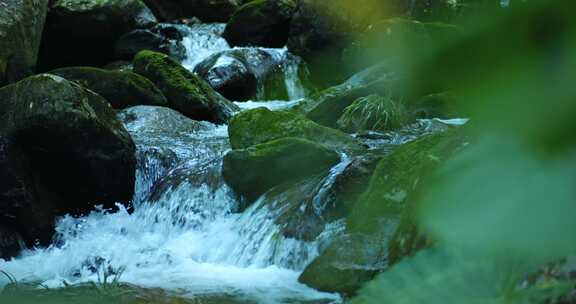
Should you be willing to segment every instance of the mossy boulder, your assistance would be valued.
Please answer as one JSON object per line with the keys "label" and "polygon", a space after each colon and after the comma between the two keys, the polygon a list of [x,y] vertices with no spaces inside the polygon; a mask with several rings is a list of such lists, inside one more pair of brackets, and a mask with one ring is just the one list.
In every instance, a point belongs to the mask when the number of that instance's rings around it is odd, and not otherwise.
{"label": "mossy boulder", "polygon": [[48,74],[40,74],[0,89],[0,221],[21,236],[27,245],[47,245],[53,236],[55,217],[67,214],[82,214],[91,210],[96,205],[101,205],[105,208],[114,208],[117,203],[129,203],[133,195],[135,179],[135,146],[131,138],[108,103],[97,94],[63,78]]}
{"label": "mossy boulder", "polygon": [[400,147],[392,153],[380,160],[371,178],[367,189],[354,204],[346,220],[346,233],[337,239],[307,267],[298,280],[304,284],[323,291],[338,292],[348,295],[353,295],[365,283],[369,281],[378,273],[385,270],[393,263],[414,252],[422,244],[421,232],[416,227],[412,215],[413,208],[418,204],[427,176],[446,160],[466,146],[468,140],[463,130],[450,130],[440,133],[428,135]]}
{"label": "mossy boulder", "polygon": [[286,137],[249,147],[244,149],[231,150],[224,158],[223,167],[223,175],[228,184],[238,193],[253,201],[273,187],[283,183],[300,179],[324,171],[339,161],[339,154],[309,140],[291,137]]}
{"label": "mossy boulder", "polygon": [[116,109],[121,109],[138,105],[146,105],[167,106],[167,100],[159,89],[148,79],[138,74],[130,72],[112,71],[97,68],[87,67],[71,67],[54,70],[49,73],[60,76],[68,80],[73,81],[97,93],[103,97]]}
{"label": "mossy boulder", "polygon": [[346,134],[340,131],[319,125],[308,119],[300,115],[285,111],[272,111],[265,108],[258,108],[242,112],[235,116],[231,121],[228,129],[232,148],[237,149],[241,149],[273,140],[288,137],[296,137],[306,139],[315,142],[333,150],[342,151],[361,151],[365,149],[358,141]]}
{"label": "mossy boulder", "polygon": [[48,5],[48,0],[41,0],[37,1],[27,0],[23,1],[19,0],[7,0],[2,2],[0,10],[0,86],[17,81],[34,73],[36,66],[42,33]]}
{"label": "mossy boulder", "polygon": [[295,108],[295,111],[304,115],[317,123],[333,128],[339,128],[338,121],[345,111],[347,107],[351,106],[355,101],[366,96],[380,92],[382,88],[382,83],[376,81],[375,83],[356,85],[352,85],[344,84],[332,87],[324,90],[303,101],[300,105]]}
{"label": "mossy boulder", "polygon": [[134,71],[150,79],[163,93],[167,98],[169,107],[178,111],[188,117],[197,120],[204,120],[216,123],[226,123],[238,109],[236,105],[229,101],[211,88],[210,85],[198,76],[189,71],[173,59],[164,54],[151,51],[142,51],[134,58]]}
{"label": "mossy boulder", "polygon": [[238,8],[241,4],[241,0],[143,0],[152,10],[159,19],[163,21],[172,21],[178,19],[195,17],[204,22],[226,22]]}
{"label": "mossy boulder", "polygon": [[290,26],[290,22],[292,15],[297,7],[297,1],[293,0],[254,0],[240,7],[236,13],[232,16],[227,25],[223,37],[233,46],[245,46],[282,47],[286,45]]}
{"label": "mossy boulder", "polygon": [[458,106],[457,99],[452,93],[448,92],[429,94],[418,99],[408,105],[412,115],[418,118],[440,118],[445,119],[461,117],[467,117],[467,115],[461,116],[462,114]]}
{"label": "mossy boulder", "polygon": [[410,116],[404,104],[397,100],[387,97],[376,95],[368,95],[370,96],[360,98],[355,101],[349,106],[345,108],[342,116],[338,119],[337,123],[341,129],[350,132],[375,131],[388,131],[400,128],[409,122]]}
{"label": "mossy boulder", "polygon": [[115,44],[119,37],[132,30],[140,28],[148,28],[154,25],[157,21],[150,9],[141,0],[85,0],[81,1],[69,0],[56,0],[51,2],[50,10],[46,20],[46,24],[41,48],[39,66],[45,71],[64,66],[102,66],[114,60],[114,54]]}

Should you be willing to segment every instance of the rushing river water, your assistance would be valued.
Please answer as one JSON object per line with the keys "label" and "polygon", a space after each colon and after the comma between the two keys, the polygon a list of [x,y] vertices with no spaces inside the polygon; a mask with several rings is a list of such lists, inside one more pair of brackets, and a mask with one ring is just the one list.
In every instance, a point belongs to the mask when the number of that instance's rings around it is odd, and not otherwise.
{"label": "rushing river water", "polygon": [[[339,296],[318,292],[296,282],[303,268],[317,255],[318,242],[308,242],[282,237],[264,197],[242,213],[235,212],[240,203],[223,181],[220,172],[222,157],[229,149],[227,127],[192,121],[168,109],[159,110],[151,107],[137,107],[122,112],[120,116],[132,114],[138,118],[125,123],[138,147],[138,167],[133,213],[123,209],[115,213],[96,211],[82,218],[64,217],[57,224],[57,241],[51,248],[27,250],[17,259],[10,261],[0,261],[0,268],[14,275],[18,280],[26,282],[39,282],[48,287],[63,287],[63,282],[72,283],[96,281],[103,276],[122,272],[120,280],[145,287],[159,287],[189,297],[224,296],[252,303],[278,303],[307,301],[338,302]],[[190,71],[202,60],[215,53],[230,48],[224,39],[219,36],[224,25],[194,25],[183,40],[189,55],[183,63]],[[265,106],[275,110],[295,105],[304,94],[297,78],[298,66],[287,63],[285,67],[287,90],[293,101],[282,101],[237,103],[244,109]],[[287,49],[263,49],[281,61],[287,58]],[[332,230],[336,231],[340,225],[334,224]],[[321,238],[329,237],[326,232]]]}
{"label": "rushing river water", "polygon": [[[141,106],[122,111],[119,115],[136,142],[138,163],[136,187],[132,214],[122,208],[116,214],[98,210],[82,218],[64,217],[58,221],[56,243],[49,248],[27,250],[18,259],[0,262],[0,268],[12,274],[19,280],[26,282],[39,282],[49,287],[63,286],[63,282],[76,283],[99,280],[104,276],[121,274],[120,281],[147,287],[158,287],[189,297],[223,296],[247,303],[337,303],[341,301],[338,295],[322,293],[298,283],[298,277],[305,267],[343,226],[341,222],[326,223],[313,241],[286,237],[276,220],[290,212],[290,206],[301,202],[284,202],[281,195],[261,198],[242,213],[237,212],[242,203],[225,184],[220,173],[222,158],[229,149],[227,127],[193,121],[169,109]],[[223,25],[194,25],[183,40],[189,55],[183,63],[190,70],[210,55],[231,48],[220,36]],[[298,76],[298,62],[284,49],[263,49],[283,64],[286,89],[291,100],[281,101],[253,101],[237,103],[243,110],[263,106],[276,110],[295,106],[305,94]],[[350,162],[348,156],[342,155],[341,162],[321,176],[307,181],[309,208],[320,214],[328,199],[328,192],[337,177]],[[436,129],[447,122],[426,120],[393,134],[365,135],[367,144],[376,146],[386,143],[396,145]]]}

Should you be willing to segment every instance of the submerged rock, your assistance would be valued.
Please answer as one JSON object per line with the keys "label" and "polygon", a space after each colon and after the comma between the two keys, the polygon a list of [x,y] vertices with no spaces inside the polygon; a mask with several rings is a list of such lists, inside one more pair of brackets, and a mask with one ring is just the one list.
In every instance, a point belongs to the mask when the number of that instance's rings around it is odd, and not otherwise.
{"label": "submerged rock", "polygon": [[223,175],[228,184],[238,193],[253,201],[268,190],[285,182],[297,180],[322,171],[330,167],[339,161],[339,157],[337,153],[311,141],[298,138],[287,137],[256,145],[247,148],[232,150],[224,157],[223,168]]}
{"label": "submerged rock", "polygon": [[285,111],[271,111],[265,108],[257,108],[248,111],[242,112],[235,116],[231,121],[229,127],[230,140],[232,148],[237,149],[241,149],[273,140],[288,137],[296,137],[306,139],[315,142],[333,150],[342,151],[361,151],[365,148],[357,141],[345,133],[319,125],[303,116]]}
{"label": "submerged rock", "polygon": [[72,67],[68,68],[63,68],[51,71],[51,74],[57,75],[79,84],[93,91],[103,97],[116,109],[121,109],[138,105],[148,105],[167,106],[167,100],[159,89],[148,79],[138,74],[130,72],[112,71],[89,67]]}
{"label": "submerged rock", "polygon": [[290,26],[290,20],[297,7],[297,1],[291,0],[255,0],[243,5],[231,18],[226,27],[224,34],[224,38],[229,42],[231,46],[258,46],[276,48],[285,46],[288,38],[288,34]]}
{"label": "submerged rock", "polygon": [[55,217],[67,214],[81,214],[93,209],[95,205],[101,205],[105,208],[114,208],[116,203],[129,203],[133,195],[135,178],[135,147],[130,136],[117,118],[109,104],[100,96],[58,76],[41,74],[0,89],[0,173],[0,216],[2,223],[10,223],[9,228],[20,234],[27,245],[48,245],[53,234]]}
{"label": "submerged rock", "polygon": [[216,123],[226,123],[239,108],[215,91],[203,80],[198,76],[189,71],[167,55],[151,51],[142,51],[134,58],[134,68],[135,72],[144,76],[154,82],[167,98],[169,107],[176,110],[190,118],[198,120],[204,120]]}
{"label": "submerged rock", "polygon": [[134,29],[151,27],[156,23],[156,19],[148,7],[139,0],[87,0],[83,1],[55,0],[51,4],[45,27],[40,56],[40,65],[45,70],[66,66],[82,65],[101,66],[114,60],[114,45],[120,36]]}
{"label": "submerged rock", "polygon": [[369,281],[378,273],[385,270],[393,263],[421,248],[422,242],[421,232],[416,229],[411,215],[412,209],[418,204],[420,191],[426,184],[426,177],[444,161],[462,149],[466,144],[466,137],[459,129],[430,135],[400,147],[396,151],[380,160],[370,180],[369,185],[365,192],[357,199],[347,217],[346,234],[336,240],[307,267],[298,280],[304,284],[323,291],[336,292],[352,295],[365,283]]}
{"label": "submerged rock", "polygon": [[0,86],[17,81],[34,73],[36,66],[38,53],[48,5],[48,0],[30,1],[8,0],[2,2],[2,6],[0,9]]}
{"label": "submerged rock", "polygon": [[143,0],[162,21],[170,21],[182,18],[196,17],[204,22],[226,22],[237,9],[239,7],[241,0]]}

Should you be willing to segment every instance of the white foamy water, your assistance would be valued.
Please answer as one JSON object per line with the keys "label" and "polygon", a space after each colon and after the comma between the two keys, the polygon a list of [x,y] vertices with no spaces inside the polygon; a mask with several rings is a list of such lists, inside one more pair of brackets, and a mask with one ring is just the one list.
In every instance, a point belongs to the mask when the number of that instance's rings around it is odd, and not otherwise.
{"label": "white foamy water", "polygon": [[[237,212],[242,204],[224,182],[220,172],[223,155],[229,150],[227,127],[203,122],[195,122],[169,109],[143,106],[123,110],[120,115],[136,143],[138,164],[132,214],[120,206],[120,212],[110,213],[100,210],[80,218],[67,216],[58,220],[56,242],[49,248],[25,250],[20,257],[10,261],[0,260],[0,269],[12,273],[20,282],[38,282],[53,288],[83,282],[98,281],[105,275],[114,275],[121,272],[120,281],[144,287],[158,287],[189,297],[215,296],[253,303],[297,303],[302,302],[337,303],[341,301],[338,295],[319,292],[299,283],[298,277],[305,267],[344,225],[340,222],[327,223],[323,232],[313,241],[306,241],[284,236],[282,228],[275,221],[293,210],[286,203],[263,197],[241,213]],[[260,48],[259,52],[271,57],[284,74],[283,82],[290,100],[252,101],[237,103],[242,110],[262,107],[277,110],[289,109],[297,104],[307,95],[299,78],[301,60],[288,53],[287,49],[268,49]],[[196,24],[185,30],[183,43],[187,51],[187,57],[182,64],[192,72],[197,64],[212,55],[231,48],[221,36],[225,24]],[[350,160],[344,160],[318,181],[315,208],[320,208],[324,194]],[[0,287],[8,281],[0,277]]]}
{"label": "white foamy water", "polygon": [[[236,212],[240,203],[223,181],[219,173],[222,157],[229,148],[226,127],[203,123],[195,123],[168,110],[151,107],[137,107],[126,111],[137,118],[125,124],[137,143],[139,158],[134,211],[131,215],[123,208],[115,213],[96,211],[83,218],[62,217],[57,224],[57,241],[50,248],[29,250],[13,261],[0,261],[0,269],[9,272],[22,282],[39,282],[49,287],[62,287],[65,283],[72,284],[99,280],[106,273],[111,274],[123,270],[120,281],[144,287],[155,287],[173,291],[183,296],[196,297],[222,296],[252,303],[289,303],[319,300],[323,303],[340,302],[338,295],[318,292],[299,283],[297,279],[304,268],[318,253],[318,247],[343,227],[336,223],[315,241],[309,242],[284,237],[280,228],[274,220],[285,211],[270,209],[274,204],[263,197],[241,213]],[[165,149],[158,153],[149,153],[159,146]],[[7,282],[0,278],[0,285]],[[167,156],[171,161],[163,161]]]}

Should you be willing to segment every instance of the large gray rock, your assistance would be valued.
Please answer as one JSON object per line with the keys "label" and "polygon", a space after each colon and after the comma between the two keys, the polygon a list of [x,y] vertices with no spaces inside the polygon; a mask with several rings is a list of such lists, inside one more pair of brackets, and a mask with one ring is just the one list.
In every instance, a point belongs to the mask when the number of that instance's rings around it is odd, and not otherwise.
{"label": "large gray rock", "polygon": [[34,73],[37,61],[38,53],[47,10],[48,0],[32,1],[34,0],[5,0],[0,3],[0,86],[6,83],[11,83],[19,80]]}
{"label": "large gray rock", "polygon": [[67,214],[82,214],[91,210],[96,205],[101,205],[105,208],[114,208],[116,203],[129,203],[133,195],[135,178],[135,147],[131,138],[108,103],[98,95],[58,76],[41,74],[0,89],[0,189],[0,220],[3,224],[8,223],[8,228],[20,235],[28,246],[49,244],[54,230],[55,217]]}

